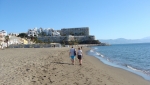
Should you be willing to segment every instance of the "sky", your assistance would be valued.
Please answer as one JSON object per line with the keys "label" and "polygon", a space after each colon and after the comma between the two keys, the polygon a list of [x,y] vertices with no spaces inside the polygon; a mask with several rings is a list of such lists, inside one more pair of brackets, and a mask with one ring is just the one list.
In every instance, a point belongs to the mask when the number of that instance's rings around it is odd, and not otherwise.
{"label": "sky", "polygon": [[0,0],[0,30],[4,30],[8,32],[9,33],[18,33],[27,32],[28,29],[32,29],[36,27],[38,28],[42,27],[43,28],[52,28],[56,30],[59,30],[63,28],[85,27],[89,27],[90,33],[90,35],[95,35],[96,39],[115,39],[119,38],[134,39],[138,39],[150,36],[150,0]]}

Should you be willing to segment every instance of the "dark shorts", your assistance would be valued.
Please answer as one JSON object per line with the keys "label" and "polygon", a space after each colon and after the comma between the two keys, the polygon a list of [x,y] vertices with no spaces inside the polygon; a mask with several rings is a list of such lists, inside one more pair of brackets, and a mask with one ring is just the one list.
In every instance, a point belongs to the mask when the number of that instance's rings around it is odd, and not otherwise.
{"label": "dark shorts", "polygon": [[80,55],[78,55],[78,59],[81,60],[82,58],[82,56]]}

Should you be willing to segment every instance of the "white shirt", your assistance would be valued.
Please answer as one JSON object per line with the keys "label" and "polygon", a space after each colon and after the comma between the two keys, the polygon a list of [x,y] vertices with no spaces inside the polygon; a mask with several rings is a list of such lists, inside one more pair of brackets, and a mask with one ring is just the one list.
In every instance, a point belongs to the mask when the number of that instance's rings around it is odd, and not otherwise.
{"label": "white shirt", "polygon": [[82,55],[82,50],[78,50],[78,55]]}
{"label": "white shirt", "polygon": [[74,50],[76,49],[72,48],[70,50],[71,56],[74,56]]}

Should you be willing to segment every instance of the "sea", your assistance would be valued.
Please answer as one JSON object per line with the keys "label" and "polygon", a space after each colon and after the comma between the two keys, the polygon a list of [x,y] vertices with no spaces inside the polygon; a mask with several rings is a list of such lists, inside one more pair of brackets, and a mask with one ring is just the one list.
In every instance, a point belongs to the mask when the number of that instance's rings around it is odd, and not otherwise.
{"label": "sea", "polygon": [[97,58],[105,64],[115,67],[123,69],[129,71],[138,75],[142,77],[146,80],[150,80],[150,43],[139,43],[135,44],[115,44],[108,46],[94,46],[90,48],[92,49],[87,52],[89,56],[90,55],[93,56]]}

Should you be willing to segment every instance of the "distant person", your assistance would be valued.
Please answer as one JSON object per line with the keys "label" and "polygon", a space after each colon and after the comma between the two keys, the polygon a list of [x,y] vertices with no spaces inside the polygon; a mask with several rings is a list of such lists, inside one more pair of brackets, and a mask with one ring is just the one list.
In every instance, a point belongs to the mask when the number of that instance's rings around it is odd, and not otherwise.
{"label": "distant person", "polygon": [[79,65],[82,65],[82,61],[83,55],[81,48],[79,48],[78,47],[77,56],[79,60]]}
{"label": "distant person", "polygon": [[71,58],[72,63],[74,66],[75,62],[76,51],[75,47],[74,49],[72,45],[72,48],[70,50],[69,55]]}
{"label": "distant person", "polygon": [[81,45],[81,49],[82,51],[82,47]]}
{"label": "distant person", "polygon": [[55,49],[55,44],[54,47]]}

